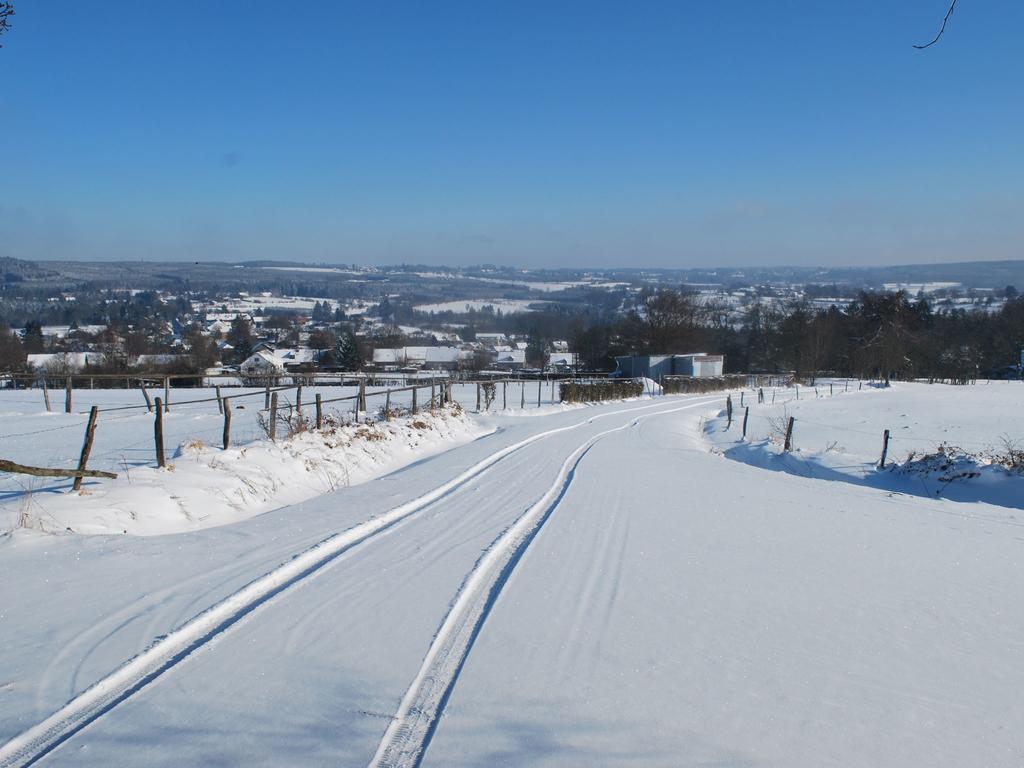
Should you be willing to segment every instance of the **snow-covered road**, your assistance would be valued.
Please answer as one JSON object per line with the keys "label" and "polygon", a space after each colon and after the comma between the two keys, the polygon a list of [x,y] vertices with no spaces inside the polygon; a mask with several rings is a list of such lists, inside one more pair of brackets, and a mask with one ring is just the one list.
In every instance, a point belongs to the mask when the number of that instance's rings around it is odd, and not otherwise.
{"label": "snow-covered road", "polygon": [[1023,755],[1024,612],[1018,606],[1024,524],[1012,516],[953,515],[937,501],[893,497],[878,490],[772,473],[711,454],[701,441],[699,419],[722,402],[717,397],[668,397],[501,421],[497,432],[377,480],[221,528],[157,537],[51,537],[21,530],[0,545],[7,593],[0,615],[5,647],[0,657],[0,740],[0,766],[41,759],[46,765],[415,765],[422,747],[422,765],[1019,765]]}

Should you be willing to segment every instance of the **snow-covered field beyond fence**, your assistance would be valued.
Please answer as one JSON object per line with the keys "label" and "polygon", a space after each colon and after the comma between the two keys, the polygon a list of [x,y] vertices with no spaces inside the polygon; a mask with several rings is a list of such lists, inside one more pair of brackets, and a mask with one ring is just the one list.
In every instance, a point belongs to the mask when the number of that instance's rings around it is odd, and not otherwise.
{"label": "snow-covered field beyond fence", "polygon": [[[378,476],[412,461],[460,444],[481,434],[481,428],[459,414],[429,415],[430,386],[418,389],[419,416],[369,428],[355,426],[354,400],[324,404],[324,419],[336,425],[323,435],[307,434],[295,440],[270,444],[265,431],[264,389],[223,388],[232,405],[231,450],[221,451],[224,418],[218,411],[214,388],[172,389],[171,406],[163,421],[168,470],[156,469],[152,414],[147,411],[139,390],[85,389],[73,391],[73,414],[63,413],[63,391],[51,393],[52,412],[46,412],[40,390],[0,390],[0,457],[25,465],[71,469],[77,466],[90,406],[101,408],[88,468],[119,473],[118,480],[85,480],[82,494],[70,494],[71,480],[0,474],[0,530],[21,526],[52,532],[159,534],[224,524]],[[492,409],[522,416],[539,416],[558,406],[557,384],[528,382],[497,385]],[[357,394],[357,387],[304,387],[302,409],[305,419],[313,420],[315,394],[328,401]],[[366,412],[357,415],[360,422],[381,422],[385,387],[368,387]],[[465,409],[476,408],[476,385],[455,384],[451,396]],[[393,409],[410,409],[412,392],[396,393],[389,401]],[[295,390],[279,392],[279,408],[283,415],[295,401]]]}
{"label": "snow-covered field beyond fence", "polygon": [[[741,392],[732,392],[735,419],[727,430],[722,414],[726,394],[664,396],[595,405],[421,416],[428,429],[401,418],[383,427],[396,433],[366,442],[407,446],[406,430],[436,434],[387,466],[394,471],[227,523],[158,536],[88,535],[16,527],[0,537],[0,563],[7,587],[0,613],[0,768],[23,766],[335,765],[389,768],[488,766],[708,766],[1020,768],[1024,754],[1024,608],[1020,595],[1024,561],[1023,480],[1016,472],[985,464],[984,452],[1024,433],[1017,406],[1024,384],[961,387],[904,384],[813,398],[813,390],[778,390],[775,405],[752,403],[747,440],[741,440]],[[933,453],[943,440],[968,448],[979,475],[942,482],[907,452]],[[64,439],[45,431],[3,443],[55,461],[78,455],[80,423]],[[304,485],[304,471],[281,452],[258,466],[286,487]],[[87,485],[87,494],[53,493],[70,503],[90,504],[118,479]],[[794,451],[782,457],[777,425],[795,416]],[[875,469],[885,428],[891,429],[893,470]],[[33,429],[70,418],[31,411],[0,423],[27,419]],[[174,475],[195,459],[188,449],[173,459]],[[139,417],[139,439],[149,439],[150,416]],[[290,450],[254,439],[249,450]],[[475,389],[459,397],[475,407]]]}
{"label": "snow-covered field beyond fence", "polygon": [[[831,396],[827,380],[815,387],[800,387],[799,400],[794,389],[778,391],[775,404],[769,391],[763,406],[748,392],[743,399],[750,409],[746,440],[742,440],[743,411],[736,397],[731,428],[724,414],[708,421],[705,431],[714,448],[730,458],[762,468],[812,478],[867,485],[893,492],[967,502],[980,501],[1024,510],[1024,414],[1019,407],[1024,398],[1024,383],[1003,381],[964,386],[895,382],[887,389],[870,386],[845,392],[842,380],[833,383]],[[785,428],[790,417],[794,418],[791,453],[783,453]],[[885,469],[880,467],[885,429],[890,433]]]}

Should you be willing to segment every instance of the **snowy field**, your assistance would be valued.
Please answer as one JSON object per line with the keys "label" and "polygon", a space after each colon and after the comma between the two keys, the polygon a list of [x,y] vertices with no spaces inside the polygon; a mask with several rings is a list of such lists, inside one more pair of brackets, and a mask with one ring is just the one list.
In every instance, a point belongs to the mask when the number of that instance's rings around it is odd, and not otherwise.
{"label": "snowy field", "polygon": [[[223,422],[212,387],[171,390],[171,408],[163,420],[169,471],[156,468],[152,416],[138,391],[77,389],[73,393],[74,413],[46,412],[40,390],[0,390],[0,457],[31,466],[76,468],[90,406],[101,408],[88,468],[119,473],[117,480],[85,480],[82,494],[70,494],[71,480],[0,473],[0,530],[26,526],[49,532],[157,534],[191,530],[235,521],[378,476],[437,451],[451,448],[480,434],[480,428],[463,416],[421,414],[415,419],[405,418],[371,428],[355,424],[354,400],[324,404],[324,417],[338,425],[324,434],[309,433],[296,440],[270,443],[266,437],[263,388],[223,388],[232,403],[231,449],[222,451]],[[496,385],[496,400],[490,407],[533,417],[559,407],[557,383],[518,382]],[[357,394],[357,387],[304,387],[302,415],[313,420],[315,393],[325,401]],[[367,387],[367,412],[358,414],[358,421],[381,421],[385,387]],[[476,385],[455,384],[451,396],[467,410],[476,409]],[[412,392],[395,393],[390,408],[411,408]],[[295,404],[295,390],[279,392],[280,413]],[[429,408],[430,386],[418,389],[418,408]],[[63,392],[53,392],[51,406],[63,409]]]}
{"label": "snowy field", "polygon": [[[854,480],[876,460],[884,427],[894,431],[893,457],[935,448],[934,438],[982,444],[1024,431],[1015,409],[1020,384],[955,387],[903,385],[817,397],[805,389],[776,392],[776,405],[752,406],[747,442],[723,426],[723,394],[656,397],[601,405],[459,416],[446,451],[431,445],[397,471],[228,524],[160,536],[47,534],[19,527],[0,539],[0,558],[9,585],[0,616],[0,766],[344,765],[415,766],[1020,766],[1024,750],[1024,612],[1020,598],[1022,522],[1016,506],[887,489]],[[796,417],[795,452],[779,459],[771,424],[781,415]],[[826,467],[835,455],[834,472],[794,471],[786,463]],[[1019,497],[1020,476],[1004,473]]]}
{"label": "snowy field", "polygon": [[473,300],[468,299],[455,301],[418,305],[414,306],[415,311],[425,313],[452,312],[458,314],[463,314],[472,311],[480,311],[488,307],[492,308],[496,312],[500,312],[504,314],[512,314],[533,311],[534,306],[545,303],[541,301],[527,300],[501,299]]}
{"label": "snowy field", "polygon": [[[770,390],[763,406],[748,394],[743,400],[751,406],[746,441],[741,440],[743,412],[736,399],[733,426],[727,430],[725,416],[709,421],[705,430],[713,445],[727,456],[762,468],[809,477],[871,486],[894,492],[966,502],[980,501],[1024,510],[1020,476],[1002,466],[1010,459],[1024,466],[1024,416],[1018,407],[1024,395],[1022,382],[985,382],[969,387],[896,382],[889,389],[872,387],[846,392],[843,380],[835,380],[830,397],[828,381],[820,382],[817,388],[801,387],[798,401],[794,390],[780,391],[773,405]],[[791,454],[781,451],[788,417],[795,418]],[[886,428],[890,434],[885,469],[879,467]]]}

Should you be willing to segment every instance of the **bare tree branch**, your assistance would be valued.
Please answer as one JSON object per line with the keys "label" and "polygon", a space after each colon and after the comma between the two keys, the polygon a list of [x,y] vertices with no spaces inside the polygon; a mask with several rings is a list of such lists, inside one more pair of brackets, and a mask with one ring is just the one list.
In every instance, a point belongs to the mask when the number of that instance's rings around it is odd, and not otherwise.
{"label": "bare tree branch", "polygon": [[957,0],[952,0],[952,1],[944,17],[940,28],[934,39],[927,43],[920,45],[912,45],[916,49],[922,50],[929,47],[937,42],[942,36],[946,28],[948,22],[955,8]]}
{"label": "bare tree branch", "polygon": [[9,17],[15,15],[15,10],[13,4],[10,2],[0,2],[0,34],[2,34],[10,29]]}

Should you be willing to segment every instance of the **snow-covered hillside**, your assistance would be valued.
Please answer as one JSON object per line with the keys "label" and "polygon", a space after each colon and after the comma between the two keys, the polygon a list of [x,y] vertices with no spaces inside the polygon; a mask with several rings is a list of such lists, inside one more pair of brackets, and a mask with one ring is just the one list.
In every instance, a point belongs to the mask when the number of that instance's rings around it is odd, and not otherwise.
{"label": "snow-covered hillside", "polygon": [[[776,392],[777,406],[753,406],[748,446],[720,428],[724,395],[662,397],[547,412],[530,419],[501,413],[473,418],[487,434],[382,477],[228,525],[164,536],[56,536],[19,528],[0,540],[0,560],[11,583],[0,616],[5,644],[0,667],[0,766],[279,765],[468,766],[495,765],[1016,766],[1024,752],[1024,615],[1019,598],[1024,553],[1016,508],[895,492],[831,475],[772,470],[776,449],[752,425],[779,410],[791,391]],[[972,415],[1016,398],[1020,384],[953,388],[900,385],[787,404],[797,418],[796,452],[781,461],[810,462],[834,439],[847,449],[846,463],[862,467],[876,458],[882,428],[982,442],[1024,430],[1013,408],[989,421]]]}

